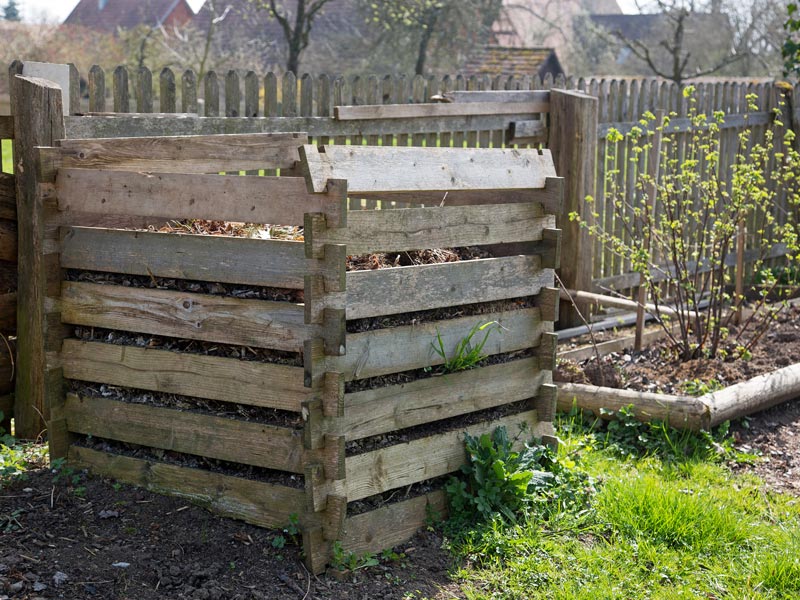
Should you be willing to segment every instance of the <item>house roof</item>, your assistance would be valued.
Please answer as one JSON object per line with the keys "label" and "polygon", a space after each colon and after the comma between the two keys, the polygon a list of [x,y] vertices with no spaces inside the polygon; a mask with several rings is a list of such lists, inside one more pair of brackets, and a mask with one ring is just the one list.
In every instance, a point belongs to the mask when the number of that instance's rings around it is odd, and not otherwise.
{"label": "house roof", "polygon": [[464,74],[469,75],[479,74],[498,75],[509,75],[538,74],[542,75],[548,72],[564,73],[553,48],[523,48],[499,46],[484,46],[472,54],[464,67]]}
{"label": "house roof", "polygon": [[131,29],[143,24],[151,25],[170,24],[176,19],[181,24],[190,18],[193,13],[186,0],[81,0],[66,19],[64,24],[80,25],[97,30],[114,32],[118,29]]}

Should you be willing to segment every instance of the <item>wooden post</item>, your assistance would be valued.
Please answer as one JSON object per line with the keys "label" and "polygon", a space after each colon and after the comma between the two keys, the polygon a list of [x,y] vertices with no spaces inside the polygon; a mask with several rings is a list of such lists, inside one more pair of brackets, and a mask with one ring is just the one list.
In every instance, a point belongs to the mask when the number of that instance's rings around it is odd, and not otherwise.
{"label": "wooden post", "polygon": [[[576,212],[587,222],[591,222],[591,209],[587,208],[585,198],[595,190],[595,170],[597,146],[598,108],[597,98],[579,92],[553,89],[551,93],[549,139],[548,146],[552,152],[557,174],[565,179],[563,212],[557,216],[557,225],[563,232],[561,269],[560,277],[566,288],[588,291],[592,291],[592,241],[588,231],[569,219],[569,213]],[[560,310],[560,328],[572,327],[583,324],[577,312],[569,303],[565,303]]]}
{"label": "wooden post", "polygon": [[34,439],[45,429],[43,419],[48,418],[48,408],[45,396],[46,384],[49,375],[45,352],[45,329],[46,261],[43,253],[44,231],[43,198],[44,186],[37,181],[37,146],[53,146],[54,141],[65,138],[61,90],[56,84],[42,79],[15,75],[12,64],[11,91],[11,108],[15,121],[14,157],[16,165],[16,184],[18,224],[18,350],[15,416],[16,433],[19,438]]}

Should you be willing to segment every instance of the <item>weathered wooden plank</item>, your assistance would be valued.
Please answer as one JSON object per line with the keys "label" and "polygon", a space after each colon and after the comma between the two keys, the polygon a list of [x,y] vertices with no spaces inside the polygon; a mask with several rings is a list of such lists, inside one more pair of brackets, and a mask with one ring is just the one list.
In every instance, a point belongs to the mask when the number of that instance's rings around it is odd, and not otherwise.
{"label": "weathered wooden plank", "polygon": [[0,295],[0,332],[7,334],[8,333],[16,330],[17,310],[17,293],[8,293]]}
{"label": "weathered wooden plank", "polygon": [[506,139],[506,144],[517,144],[521,145],[546,143],[548,134],[546,122],[542,120],[528,120],[526,121],[519,121],[511,123]]}
{"label": "weathered wooden plank", "polygon": [[64,282],[62,286],[61,309],[62,321],[66,323],[144,333],[298,352],[311,333],[304,322],[304,310],[301,304],[274,302],[170,291],[75,282]]}
{"label": "weathered wooden plank", "polygon": [[540,385],[546,382],[546,374],[538,368],[538,358],[528,358],[446,375],[417,380],[406,384],[383,387],[344,395],[345,415],[336,426],[336,431],[350,441],[394,431],[518,401],[536,396]]}
{"label": "weathered wooden plank", "polygon": [[445,361],[433,351],[432,344],[440,334],[448,357],[452,357],[455,347],[469,332],[474,326],[492,321],[498,322],[501,330],[492,330],[482,352],[488,355],[510,352],[537,346],[543,331],[552,330],[552,324],[542,323],[538,307],[483,315],[464,317],[442,321],[349,334],[347,340],[347,355],[340,357],[326,357],[330,371],[344,373],[346,380],[360,379],[432,366],[440,365]]}
{"label": "weathered wooden plank", "polygon": [[318,147],[306,145],[302,147],[301,153],[311,189],[321,193],[330,179],[347,179],[349,193],[389,191],[416,191],[487,190],[544,188],[547,178],[557,176],[549,150],[523,149],[475,149],[329,146]]}
{"label": "weathered wooden plank", "polygon": [[160,112],[165,113],[172,113],[177,112],[177,87],[174,73],[169,67],[164,67],[161,72],[159,77],[160,99]]}
{"label": "weathered wooden plank", "polygon": [[[464,430],[457,430],[417,440],[346,458],[346,481],[347,497],[350,502],[392,489],[401,487],[447,474],[459,469],[466,459],[464,444]],[[502,426],[506,427],[510,437],[517,438],[514,445],[519,448],[538,432],[536,411],[528,411],[490,422],[480,423],[466,428],[466,432],[473,436],[491,432]]]}
{"label": "weathered wooden plank", "polygon": [[15,221],[0,219],[0,260],[15,263],[17,262],[18,246],[18,238],[17,225]]}
{"label": "weathered wooden plank", "polygon": [[311,391],[303,386],[303,368],[297,367],[161,350],[83,341],[69,339],[64,341],[61,355],[65,378],[196,397],[214,400],[300,412],[302,402],[308,399]]}
{"label": "weathered wooden plank", "polygon": [[[543,104],[549,104],[550,98],[550,90],[493,90],[491,91],[453,91],[443,94],[445,99],[455,103],[521,103],[542,105]],[[538,112],[548,112],[546,109]]]}
{"label": "weathered wooden plank", "polygon": [[299,473],[303,472],[303,446],[300,432],[287,428],[141,404],[134,404],[114,400],[67,394],[65,414],[69,431],[86,435],[238,463]]}
{"label": "weathered wooden plank", "polygon": [[523,113],[515,115],[493,115],[388,120],[380,119],[364,121],[337,121],[329,117],[270,117],[230,119],[217,117],[198,117],[194,115],[150,115],[146,114],[115,116],[64,117],[68,137],[74,138],[158,136],[163,135],[199,135],[283,132],[306,132],[310,137],[340,136],[430,133],[442,131],[461,131],[475,129],[506,129],[511,122],[529,119],[530,114]]}
{"label": "weathered wooden plank", "polygon": [[240,520],[255,525],[268,528],[282,527],[288,523],[291,514],[300,512],[296,508],[304,503],[303,490],[195,469],[107,453],[72,445],[69,451],[69,463],[75,467],[88,469],[94,474],[144,488],[151,491],[179,497],[226,517]]}
{"label": "weathered wooden plank", "polygon": [[292,168],[299,159],[299,148],[309,140],[305,134],[288,133],[284,134],[259,134],[204,136],[174,136],[151,138],[115,138],[80,140],[60,140],[60,147],[47,152],[48,157],[52,159],[55,168],[76,168],[175,173],[217,173],[226,171]]}
{"label": "weathered wooden plank", "polygon": [[14,176],[6,173],[0,173],[0,218],[17,221],[16,193],[16,184]]}
{"label": "weathered wooden plank", "polygon": [[542,101],[509,103],[501,102],[441,103],[395,104],[364,106],[339,106],[334,108],[334,118],[341,121],[384,119],[435,118],[458,116],[494,115],[517,114],[523,113],[532,114],[547,112],[550,104]]}
{"label": "weathered wooden plank", "polygon": [[[351,272],[347,274],[347,319],[353,319],[411,312],[422,307],[429,309],[537,295],[542,287],[554,285],[553,271],[542,269],[540,256],[527,256],[515,256],[429,265],[410,266],[376,270]],[[408,290],[415,290],[415,294],[409,294]]]}
{"label": "weathered wooden plank", "polygon": [[543,229],[553,227],[556,219],[551,215],[541,216],[541,211],[537,205],[525,204],[485,205],[454,207],[401,209],[388,211],[352,211],[348,216],[347,229],[326,229],[312,239],[313,244],[346,244],[350,255],[372,253],[378,251],[395,251],[519,242],[541,240]]}
{"label": "weathered wooden plank", "polygon": [[340,214],[340,199],[332,200],[329,196],[309,193],[302,178],[284,177],[231,177],[222,175],[162,174],[82,169],[63,169],[58,172],[56,184],[59,209],[63,211],[156,217],[215,219],[239,222],[302,225],[304,213],[319,212]]}
{"label": "weathered wooden plank", "polygon": [[307,268],[303,242],[253,239],[218,236],[190,235],[80,227],[71,227],[63,233],[61,249],[61,266],[65,268],[172,278],[294,289],[303,289],[305,272]]}
{"label": "weathered wooden plank", "polygon": [[4,423],[8,423],[11,416],[13,416],[14,404],[14,397],[10,394],[0,396],[0,413],[2,413],[2,420]]}
{"label": "weathered wooden plank", "polygon": [[365,553],[377,553],[405,542],[412,538],[416,532],[427,524],[432,515],[438,519],[444,519],[447,511],[447,501],[444,491],[436,491],[425,495],[399,502],[365,513],[348,518],[345,522],[342,546],[345,551],[358,554]]}
{"label": "weathered wooden plank", "polygon": [[9,115],[0,115],[0,139],[14,139],[14,118]]}

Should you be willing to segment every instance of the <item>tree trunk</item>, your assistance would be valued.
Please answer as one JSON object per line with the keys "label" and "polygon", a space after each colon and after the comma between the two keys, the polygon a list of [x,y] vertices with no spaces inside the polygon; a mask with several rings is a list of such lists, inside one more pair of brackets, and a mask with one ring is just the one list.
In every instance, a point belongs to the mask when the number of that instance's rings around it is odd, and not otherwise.
{"label": "tree trunk", "polygon": [[415,74],[420,75],[424,75],[428,50],[430,42],[432,38],[434,29],[438,20],[440,9],[437,8],[432,10],[425,22],[425,26],[422,33],[418,50],[418,54],[415,69]]}

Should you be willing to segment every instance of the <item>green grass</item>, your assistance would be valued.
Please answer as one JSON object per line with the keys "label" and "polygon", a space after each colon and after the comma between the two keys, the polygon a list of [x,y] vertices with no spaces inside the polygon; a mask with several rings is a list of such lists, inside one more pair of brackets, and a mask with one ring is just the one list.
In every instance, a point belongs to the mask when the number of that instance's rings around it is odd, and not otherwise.
{"label": "green grass", "polygon": [[12,144],[11,140],[1,140],[0,145],[2,152],[2,172],[9,173],[13,173],[12,148]]}
{"label": "green grass", "polygon": [[[460,565],[453,574],[470,600],[521,599],[679,599],[684,598],[781,599],[800,598],[800,499],[764,491],[762,482],[753,476],[733,474],[726,464],[739,456],[725,435],[686,435],[664,427],[631,425],[609,429],[603,426],[588,427],[570,416],[559,423],[558,432],[564,442],[559,451],[594,478],[598,491],[588,507],[573,513],[563,513],[546,521],[534,514],[515,525],[490,524],[454,538],[449,544]],[[648,443],[633,453],[630,443],[636,429]]]}

